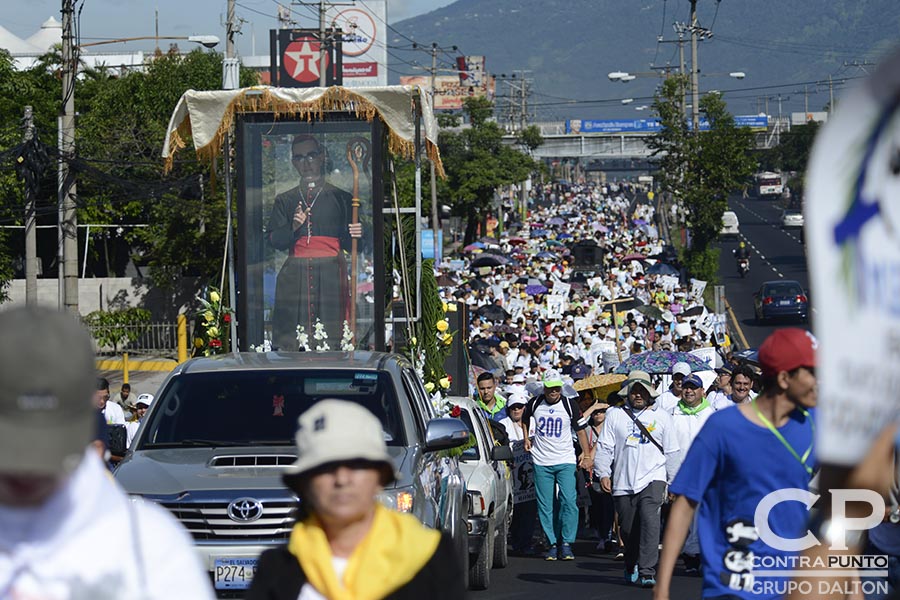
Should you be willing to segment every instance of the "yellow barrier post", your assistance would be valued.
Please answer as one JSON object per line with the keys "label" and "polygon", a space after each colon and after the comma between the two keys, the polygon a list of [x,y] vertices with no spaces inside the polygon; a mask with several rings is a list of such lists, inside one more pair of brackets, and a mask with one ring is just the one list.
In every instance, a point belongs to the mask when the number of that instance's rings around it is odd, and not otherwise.
{"label": "yellow barrier post", "polygon": [[179,314],[177,317],[177,348],[178,364],[182,363],[186,361],[188,356],[187,353],[187,320],[185,314]]}
{"label": "yellow barrier post", "polygon": [[123,383],[129,383],[129,364],[128,353],[124,351],[123,356]]}

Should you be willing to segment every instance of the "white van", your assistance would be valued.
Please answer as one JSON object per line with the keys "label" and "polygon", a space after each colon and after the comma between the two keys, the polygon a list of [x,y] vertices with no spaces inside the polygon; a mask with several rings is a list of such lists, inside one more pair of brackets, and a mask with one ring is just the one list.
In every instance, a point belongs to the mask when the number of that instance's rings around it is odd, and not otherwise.
{"label": "white van", "polygon": [[722,218],[722,227],[720,231],[720,237],[739,237],[739,221],[737,215],[732,211],[724,211]]}

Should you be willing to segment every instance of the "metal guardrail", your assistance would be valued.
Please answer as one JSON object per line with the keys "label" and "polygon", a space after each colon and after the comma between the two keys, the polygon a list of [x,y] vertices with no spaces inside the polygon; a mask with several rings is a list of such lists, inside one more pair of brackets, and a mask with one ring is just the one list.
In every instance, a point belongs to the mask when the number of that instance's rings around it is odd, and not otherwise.
{"label": "metal guardrail", "polygon": [[[98,355],[114,355],[126,352],[136,355],[149,355],[174,358],[178,357],[178,323],[147,323],[131,325],[101,325],[87,326],[95,342],[95,350]],[[117,339],[116,346],[107,343],[102,343],[97,340],[110,340]]]}

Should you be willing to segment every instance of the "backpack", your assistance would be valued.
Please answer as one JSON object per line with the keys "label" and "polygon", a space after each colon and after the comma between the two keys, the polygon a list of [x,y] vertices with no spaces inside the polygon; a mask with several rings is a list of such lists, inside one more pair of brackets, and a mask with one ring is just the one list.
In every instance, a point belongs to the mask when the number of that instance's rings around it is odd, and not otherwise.
{"label": "backpack", "polygon": [[[579,427],[577,422],[574,418],[575,408],[574,399],[563,396],[560,401],[569,417],[571,422],[571,428],[577,431],[585,427]],[[526,409],[529,419],[529,423],[533,415],[540,402],[544,400],[543,393],[529,400]],[[572,442],[576,454],[576,458],[582,454],[583,450],[577,440]]]}
{"label": "backpack", "polygon": [[127,431],[125,425],[116,424],[116,425],[108,425],[109,452],[115,456],[125,456],[127,449]]}

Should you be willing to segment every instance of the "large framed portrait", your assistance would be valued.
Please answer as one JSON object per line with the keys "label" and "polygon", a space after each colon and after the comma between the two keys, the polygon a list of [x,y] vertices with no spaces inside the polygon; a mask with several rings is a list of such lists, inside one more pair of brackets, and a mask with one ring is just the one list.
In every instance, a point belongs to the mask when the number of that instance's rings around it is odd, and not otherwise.
{"label": "large framed portrait", "polygon": [[384,295],[382,225],[383,183],[381,178],[383,153],[381,120],[367,122],[345,113],[325,113],[322,121],[277,119],[267,112],[240,115],[236,126],[237,152],[238,234],[236,241],[239,341],[241,351],[269,342],[273,350],[363,350],[384,348]]}

